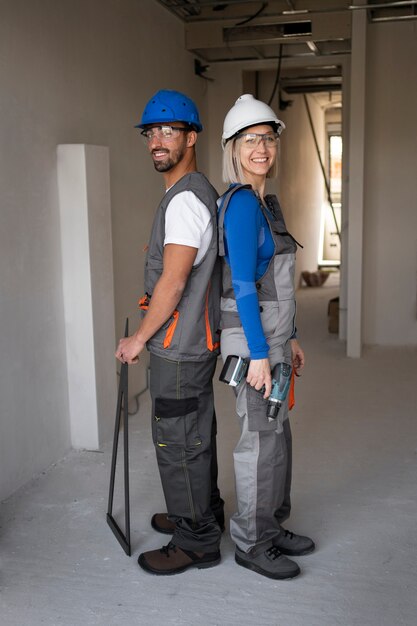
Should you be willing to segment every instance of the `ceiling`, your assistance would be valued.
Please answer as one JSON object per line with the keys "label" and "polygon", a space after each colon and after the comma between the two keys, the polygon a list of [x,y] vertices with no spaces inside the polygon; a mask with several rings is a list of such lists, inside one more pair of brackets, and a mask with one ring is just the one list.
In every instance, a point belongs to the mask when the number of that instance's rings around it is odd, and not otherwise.
{"label": "ceiling", "polygon": [[210,66],[240,62],[248,70],[260,71],[273,70],[278,71],[280,88],[289,93],[340,92],[342,83],[342,62],[351,53],[351,24],[354,11],[365,11],[370,22],[417,19],[417,0],[382,1],[370,0],[365,4],[360,5],[358,0],[351,2],[347,0],[230,0],[223,2],[216,0],[155,0],[183,21],[185,30],[185,44],[187,49],[195,55],[195,73],[210,81]]}

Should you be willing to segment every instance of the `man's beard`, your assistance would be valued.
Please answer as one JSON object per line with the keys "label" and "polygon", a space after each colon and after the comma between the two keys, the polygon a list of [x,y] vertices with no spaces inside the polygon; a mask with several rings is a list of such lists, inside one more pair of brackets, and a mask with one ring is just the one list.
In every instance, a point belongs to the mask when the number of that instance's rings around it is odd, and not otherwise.
{"label": "man's beard", "polygon": [[170,155],[167,151],[167,158],[162,161],[153,161],[154,167],[158,172],[166,172],[170,170],[178,164],[182,159],[185,153],[185,148],[181,147],[174,151]]}

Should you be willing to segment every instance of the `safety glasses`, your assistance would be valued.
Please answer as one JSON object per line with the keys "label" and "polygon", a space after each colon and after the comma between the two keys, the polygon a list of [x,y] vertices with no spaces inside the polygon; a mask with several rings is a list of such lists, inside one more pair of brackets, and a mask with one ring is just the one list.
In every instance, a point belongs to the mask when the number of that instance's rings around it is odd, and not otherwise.
{"label": "safety glasses", "polygon": [[262,141],[267,148],[273,148],[277,145],[279,138],[279,134],[275,132],[269,132],[264,134],[252,133],[242,133],[235,135],[241,142],[245,147],[249,147],[254,148],[259,146]]}
{"label": "safety glasses", "polygon": [[163,140],[168,142],[173,140],[177,138],[180,134],[180,132],[188,132],[191,130],[190,127],[175,127],[168,125],[160,125],[156,126],[152,126],[151,128],[147,128],[141,131],[141,134],[143,138],[145,143],[148,144],[155,138],[159,140]]}

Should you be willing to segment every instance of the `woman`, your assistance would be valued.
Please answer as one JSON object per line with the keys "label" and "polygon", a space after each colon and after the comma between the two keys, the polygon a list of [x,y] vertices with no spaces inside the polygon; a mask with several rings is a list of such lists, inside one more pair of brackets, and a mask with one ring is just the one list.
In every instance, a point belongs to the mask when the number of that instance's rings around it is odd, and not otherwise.
{"label": "woman", "polygon": [[298,564],[283,555],[297,556],[312,552],[315,546],[311,539],[294,534],[282,528],[281,523],[288,518],[290,510],[291,460],[291,434],[288,416],[288,396],[274,418],[268,418],[267,411],[271,387],[271,370],[277,377],[279,364],[288,364],[297,375],[304,365],[304,354],[295,337],[294,271],[296,242],[286,229],[281,210],[276,196],[264,194],[266,178],[275,175],[279,135],[285,127],[269,106],[246,93],[240,97],[225,118],[222,138],[224,181],[231,184],[227,192],[219,199],[219,248],[223,261],[223,286],[221,308],[221,351],[224,362],[229,355],[237,355],[251,361],[245,379],[236,388],[236,406],[241,429],[241,436],[234,452],[234,461],[238,511],[231,517],[231,535],[236,545],[235,559],[238,564],[274,579],[292,578],[301,573]]}

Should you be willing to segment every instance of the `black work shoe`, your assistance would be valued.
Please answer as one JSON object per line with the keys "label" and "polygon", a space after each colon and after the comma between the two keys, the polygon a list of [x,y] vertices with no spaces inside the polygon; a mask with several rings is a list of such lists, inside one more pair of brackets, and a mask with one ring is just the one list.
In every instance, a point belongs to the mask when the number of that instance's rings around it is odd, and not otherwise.
{"label": "black work shoe", "polygon": [[277,547],[282,554],[290,556],[300,556],[308,554],[314,551],[315,547],[313,540],[308,537],[298,535],[282,528],[281,527],[281,532],[277,537],[273,539],[273,545]]}
{"label": "black work shoe", "polygon": [[139,555],[138,564],[146,571],[156,575],[171,575],[183,572],[187,569],[195,567],[199,569],[211,567],[217,565],[220,561],[220,551],[207,553],[199,552],[192,552],[178,547],[171,542],[161,549],[145,552]]}
{"label": "black work shoe", "polygon": [[264,576],[274,579],[290,579],[295,577],[300,574],[300,568],[295,562],[283,556],[276,546],[273,545],[256,556],[251,555],[251,553],[245,553],[236,546],[235,561],[240,565],[256,572]]}
{"label": "black work shoe", "polygon": [[[152,516],[151,521],[151,525],[156,531],[164,534],[168,534],[173,535],[175,530],[175,523],[168,519],[167,513],[157,513]],[[220,524],[219,520],[217,520],[221,529],[221,533],[225,531],[224,522]]]}

